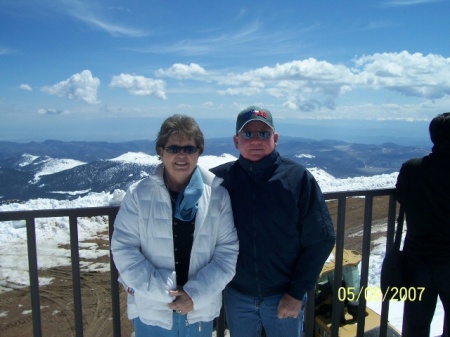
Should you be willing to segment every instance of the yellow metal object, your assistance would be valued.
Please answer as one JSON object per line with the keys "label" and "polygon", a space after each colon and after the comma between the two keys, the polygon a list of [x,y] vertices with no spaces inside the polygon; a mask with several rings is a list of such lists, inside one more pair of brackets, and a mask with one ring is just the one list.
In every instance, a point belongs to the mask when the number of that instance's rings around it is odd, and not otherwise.
{"label": "yellow metal object", "polygon": [[[362,258],[361,254],[359,252],[352,250],[348,250],[344,249],[343,254],[343,267],[348,266],[358,266]],[[335,264],[335,248],[333,248],[332,254],[331,254],[329,259],[324,265],[320,274],[320,278],[321,277],[331,272],[334,272]]]}
{"label": "yellow metal object", "polygon": [[[335,248],[332,253],[323,267],[316,285],[316,301],[315,305],[316,311],[315,317],[314,334],[315,337],[331,337],[331,321],[332,295],[332,281],[334,276],[335,262]],[[339,337],[357,337],[357,326],[356,319],[353,315],[349,314],[349,309],[350,305],[347,303],[343,303],[343,312],[339,329]],[[366,307],[364,330],[364,336],[369,337],[375,337],[379,336],[380,319],[380,315],[371,309]],[[362,258],[359,252],[351,250],[344,250],[343,255],[343,269],[348,268],[357,268]],[[388,331],[387,336],[392,337],[401,336],[400,332],[388,323]],[[358,308],[353,305],[353,312]]]}

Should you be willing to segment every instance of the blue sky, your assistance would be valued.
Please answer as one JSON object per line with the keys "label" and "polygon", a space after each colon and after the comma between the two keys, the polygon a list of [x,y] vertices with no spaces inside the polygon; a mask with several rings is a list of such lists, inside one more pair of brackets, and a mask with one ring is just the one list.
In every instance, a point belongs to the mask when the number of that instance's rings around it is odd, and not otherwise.
{"label": "blue sky", "polygon": [[300,136],[321,139],[359,140],[366,142],[393,141],[419,143],[427,139],[427,124],[436,114],[450,110],[450,27],[448,20],[450,0],[319,1],[315,0],[240,1],[190,0],[167,1],[139,0],[124,1],[30,0],[0,0],[0,140],[24,141],[52,139],[117,141],[154,138],[162,120],[177,112],[196,117],[207,137],[232,136],[237,112],[253,103],[272,110],[277,130],[281,135]]}

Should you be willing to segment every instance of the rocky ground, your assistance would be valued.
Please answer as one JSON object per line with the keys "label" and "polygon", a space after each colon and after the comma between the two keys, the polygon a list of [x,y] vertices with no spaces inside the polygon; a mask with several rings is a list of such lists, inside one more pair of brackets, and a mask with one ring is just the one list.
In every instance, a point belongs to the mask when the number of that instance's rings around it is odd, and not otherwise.
{"label": "rocky ground", "polygon": [[[70,267],[60,267],[40,272],[40,276],[52,277],[53,281],[51,285],[41,287],[40,296],[42,327],[42,335],[46,337],[66,337],[75,336],[71,272]],[[102,337],[113,336],[112,327],[110,288],[110,273],[82,273],[81,279],[84,327],[84,337]],[[0,312],[8,312],[4,316],[0,315],[0,337],[29,337],[33,336],[30,293],[28,288],[23,288],[0,294]],[[345,248],[361,251],[361,238],[355,234],[362,230],[363,219],[364,199],[349,199],[347,203],[346,218],[346,231]],[[374,225],[386,223],[388,201],[386,197],[374,198],[373,218]],[[129,337],[132,333],[132,327],[126,316],[126,301],[124,292],[121,292],[121,314],[122,337]],[[336,223],[336,210],[337,206],[335,202],[329,202],[329,209]],[[382,234],[373,234],[373,239]],[[108,242],[98,242],[100,246]]]}

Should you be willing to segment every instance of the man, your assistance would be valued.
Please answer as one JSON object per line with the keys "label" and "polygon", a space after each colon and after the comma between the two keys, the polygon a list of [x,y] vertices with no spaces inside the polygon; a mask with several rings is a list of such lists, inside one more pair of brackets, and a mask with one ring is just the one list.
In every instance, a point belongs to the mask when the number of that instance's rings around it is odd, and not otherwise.
{"label": "man", "polygon": [[231,337],[247,337],[260,336],[263,328],[268,337],[300,337],[302,332],[303,311],[307,292],[313,288],[319,274],[335,243],[335,236],[332,221],[319,186],[313,176],[302,166],[281,156],[276,150],[278,138],[270,111],[256,106],[252,106],[239,113],[236,124],[236,133],[232,140],[240,153],[239,159],[231,163],[227,163],[212,169],[215,174],[224,179],[223,185],[229,192],[240,244],[236,275],[224,291],[224,304]]}
{"label": "man", "polygon": [[[403,164],[399,173],[396,184],[398,201],[404,206],[406,216],[407,230],[403,249],[406,253],[406,266],[404,271],[408,289],[419,291],[418,287],[425,288],[420,298],[408,297],[405,302],[402,335],[409,337],[430,335],[430,327],[434,314],[438,295],[441,299],[445,313],[445,322],[448,329],[450,316],[450,289],[449,285],[450,275],[450,112],[436,116],[431,122],[429,126],[430,137],[433,144],[432,153],[422,158],[412,159]],[[443,336],[448,336],[448,332],[444,332]]]}

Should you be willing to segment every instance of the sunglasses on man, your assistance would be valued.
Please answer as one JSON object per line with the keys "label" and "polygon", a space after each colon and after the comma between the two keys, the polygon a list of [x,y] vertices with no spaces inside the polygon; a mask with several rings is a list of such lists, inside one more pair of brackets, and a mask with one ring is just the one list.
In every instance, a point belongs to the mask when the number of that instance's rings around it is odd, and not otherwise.
{"label": "sunglasses on man", "polygon": [[247,131],[243,131],[239,133],[244,139],[248,140],[252,139],[255,134],[258,135],[258,138],[264,140],[269,139],[272,133],[269,131],[263,131],[255,132]]}

